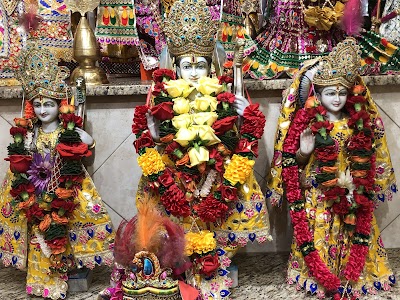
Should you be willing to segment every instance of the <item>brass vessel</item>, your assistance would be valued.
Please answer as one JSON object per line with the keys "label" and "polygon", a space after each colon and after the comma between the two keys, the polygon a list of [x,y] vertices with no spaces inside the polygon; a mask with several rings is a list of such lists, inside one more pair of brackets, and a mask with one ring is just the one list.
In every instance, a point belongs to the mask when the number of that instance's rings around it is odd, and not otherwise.
{"label": "brass vessel", "polygon": [[94,34],[85,16],[81,16],[81,18],[76,30],[74,38],[73,51],[74,60],[78,61],[79,65],[72,73],[70,78],[71,83],[75,83],[76,79],[81,76],[85,78],[86,85],[99,85],[108,83],[107,77],[104,71],[100,67],[96,66],[96,62],[100,59],[100,52],[98,44]]}

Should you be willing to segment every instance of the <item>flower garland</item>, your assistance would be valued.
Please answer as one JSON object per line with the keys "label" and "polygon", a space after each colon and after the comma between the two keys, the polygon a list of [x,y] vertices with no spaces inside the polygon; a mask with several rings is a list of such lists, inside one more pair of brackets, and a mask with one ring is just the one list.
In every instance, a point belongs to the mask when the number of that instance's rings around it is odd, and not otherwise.
{"label": "flower garland", "polygon": [[[25,140],[30,140],[28,135],[33,134],[34,114],[30,102],[26,102],[25,117],[13,119],[16,126],[10,129],[10,133],[13,137],[13,141],[8,147],[9,157],[5,159],[10,162],[10,169],[14,176],[10,193],[13,198],[11,203],[18,217],[26,217],[29,224],[37,225],[38,230],[37,235],[40,246],[44,254],[51,259],[50,272],[65,274],[73,264],[72,260],[62,259],[62,254],[66,251],[68,240],[68,232],[67,225],[74,210],[78,204],[73,201],[80,189],[84,175],[80,159],[92,155],[87,145],[82,142],[79,135],[75,130],[76,127],[82,127],[83,119],[74,114],[75,106],[64,104],[60,107],[60,118],[62,127],[58,136],[58,143],[55,150],[59,155],[61,161],[57,161],[57,156],[52,159],[48,153],[44,158],[40,153],[30,153]],[[59,179],[54,181],[54,177]]]}
{"label": "flower garland", "polygon": [[322,261],[314,246],[313,235],[310,230],[299,180],[299,169],[296,159],[296,152],[299,148],[300,135],[312,121],[311,128],[315,136],[315,148],[314,153],[317,165],[316,181],[324,190],[324,200],[330,203],[334,212],[342,216],[348,230],[354,230],[349,258],[342,275],[349,281],[357,282],[364,267],[368,248],[374,205],[373,200],[373,188],[375,177],[375,151],[373,147],[373,135],[367,100],[364,96],[366,90],[364,86],[358,85],[353,87],[352,93],[348,98],[345,106],[350,117],[348,121],[349,128],[353,129],[353,135],[348,141],[346,147],[350,160],[350,170],[353,185],[346,185],[344,181],[337,177],[337,169],[336,165],[338,156],[336,147],[329,133],[333,128],[333,124],[325,120],[326,111],[314,96],[307,100],[305,107],[297,112],[289,130],[288,135],[283,145],[283,154],[284,158],[282,175],[286,190],[286,196],[290,206],[290,212],[296,240],[311,274],[327,291],[336,292],[335,298],[340,297],[338,290],[341,284],[340,280]]}
{"label": "flower garland", "polygon": [[[224,219],[228,212],[228,204],[238,200],[237,190],[246,181],[251,172],[254,162],[254,158],[258,156],[258,139],[262,136],[265,123],[265,117],[259,110],[257,105],[250,105],[245,109],[239,137],[235,126],[238,116],[233,106],[236,96],[228,91],[228,84],[233,82],[232,77],[225,75],[218,78],[200,77],[197,87],[192,87],[183,79],[176,80],[175,72],[165,69],[160,69],[153,73],[154,85],[151,93],[154,98],[154,106],[150,108],[152,115],[159,121],[160,141],[164,148],[164,154],[168,154],[168,160],[164,159],[155,148],[156,144],[149,131],[146,117],[149,107],[145,105],[136,107],[134,115],[132,130],[136,137],[134,144],[136,151],[139,155],[138,162],[149,181],[149,187],[160,193],[160,201],[169,213],[178,217],[196,216],[205,222],[215,222],[219,219]],[[218,173],[209,177],[206,182],[202,182],[202,175],[209,174],[210,170],[214,170]],[[193,101],[189,101],[188,97],[195,91],[199,92]],[[210,186],[216,183],[217,189],[212,192]],[[197,185],[206,185],[203,189]]]}

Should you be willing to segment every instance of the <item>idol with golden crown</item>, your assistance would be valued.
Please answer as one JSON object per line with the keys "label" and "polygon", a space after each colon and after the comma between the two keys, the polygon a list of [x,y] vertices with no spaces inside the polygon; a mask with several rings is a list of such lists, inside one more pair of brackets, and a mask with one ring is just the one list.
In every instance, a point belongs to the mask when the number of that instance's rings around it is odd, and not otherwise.
{"label": "idol with golden crown", "polygon": [[269,178],[267,196],[273,205],[281,205],[283,199],[287,200],[294,232],[294,236],[289,262],[287,279],[289,284],[295,284],[298,290],[315,295],[321,299],[326,297],[336,299],[357,299],[364,295],[374,295],[378,291],[387,291],[395,282],[395,277],[390,267],[374,214],[374,210],[378,202],[389,200],[397,190],[383,125],[376,106],[367,88],[359,75],[360,65],[360,50],[354,39],[348,37],[343,43],[339,43],[329,56],[306,62],[291,86],[286,92],[282,104],[275,144],[273,161]]}
{"label": "idol with golden crown", "polygon": [[27,271],[26,294],[53,299],[63,299],[67,297],[68,283],[68,272],[74,269],[85,267],[91,269],[98,265],[112,265],[114,234],[110,218],[92,180],[82,164],[82,159],[91,155],[91,150],[95,145],[93,138],[83,130],[83,118],[75,114],[75,105],[69,101],[72,92],[63,80],[69,75],[68,69],[58,66],[58,61],[53,54],[32,40],[19,56],[19,67],[16,73],[22,85],[26,99],[22,116],[14,119],[15,125],[10,130],[13,140],[8,149],[10,166],[0,190],[0,256],[3,264]]}
{"label": "idol with golden crown", "polygon": [[[225,55],[216,44],[215,36],[218,29],[218,22],[212,20],[209,9],[204,0],[180,0],[173,3],[163,30],[167,38],[168,49],[165,49],[159,63],[164,67],[153,72],[154,81],[146,105],[136,107],[132,129],[137,138],[134,144],[138,156],[137,161],[143,172],[136,197],[137,203],[152,201],[166,215],[185,230],[185,254],[189,263],[164,266],[172,268],[172,276],[180,274],[192,289],[179,285],[182,299],[197,299],[186,295],[199,293],[198,299],[229,299],[232,280],[227,276],[232,257],[238,249],[252,242],[262,243],[270,239],[268,215],[263,195],[253,173],[253,168],[258,152],[258,140],[263,134],[266,119],[257,104],[252,104],[243,96],[240,58],[236,59],[234,66],[230,63],[224,63]],[[231,93],[231,85],[236,82],[234,86],[235,93]],[[211,76],[212,69],[220,76]],[[125,268],[123,278],[129,277]],[[232,78],[232,74],[237,74],[236,79]],[[125,282],[122,278],[122,287]]]}

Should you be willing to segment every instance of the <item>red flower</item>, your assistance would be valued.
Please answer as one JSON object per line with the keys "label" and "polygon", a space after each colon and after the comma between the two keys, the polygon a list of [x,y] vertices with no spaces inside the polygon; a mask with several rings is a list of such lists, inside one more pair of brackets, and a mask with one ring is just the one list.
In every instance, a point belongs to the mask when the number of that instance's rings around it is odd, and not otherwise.
{"label": "red flower", "polygon": [[226,84],[233,83],[233,78],[229,76],[223,75],[224,76],[220,76],[218,77],[219,81],[220,86],[221,85],[225,83]]}
{"label": "red flower", "polygon": [[334,126],[333,123],[332,123],[328,121],[321,121],[319,122],[315,122],[311,127],[311,131],[312,129],[313,133],[317,133],[321,128],[325,128],[327,133],[332,130]]}
{"label": "red flower", "polygon": [[316,50],[316,46],[306,46],[305,48],[306,52],[310,53],[314,53]]}
{"label": "red flower", "polygon": [[334,187],[325,191],[324,195],[324,199],[325,201],[334,200],[338,199],[338,197],[345,196],[345,189],[337,186],[335,187]]}
{"label": "red flower", "polygon": [[135,134],[137,134],[142,131],[146,129],[147,129],[147,121],[146,114],[148,111],[149,110],[147,106],[145,105],[141,105],[143,106],[137,106],[135,109],[134,115],[132,128],[132,132]]}
{"label": "red flower", "polygon": [[220,93],[217,97],[218,102],[226,102],[230,104],[233,104],[236,98],[237,97],[233,94],[228,92],[223,92],[225,93]]}
{"label": "red flower", "polygon": [[362,111],[357,112],[354,114],[352,114],[350,120],[348,121],[348,125],[351,127],[355,126],[357,121],[361,119],[363,122],[364,127],[369,125],[370,119],[369,114],[364,110],[360,110]]}
{"label": "red flower", "polygon": [[169,80],[174,80],[176,79],[176,75],[175,74],[172,70],[168,69],[158,69],[154,71],[152,75],[154,81],[157,82],[162,82],[164,78],[168,79]]}
{"label": "red flower", "polygon": [[383,39],[382,37],[381,42],[384,47],[387,47],[388,46],[388,42],[384,37]]}
{"label": "red flower", "polygon": [[60,183],[63,183],[69,181],[73,182],[75,184],[80,184],[83,180],[83,176],[81,175],[62,175],[59,179]]}
{"label": "red flower", "polygon": [[260,139],[263,134],[264,130],[265,122],[266,122],[264,114],[260,111],[259,110],[259,105],[258,103],[256,104],[252,104],[248,106],[245,108],[243,116],[244,120],[240,130],[241,135],[242,134],[246,134],[244,133],[250,134],[258,139]]}
{"label": "red flower", "polygon": [[172,142],[166,146],[166,147],[164,151],[164,153],[170,155],[170,154],[174,154],[174,151],[180,148],[179,142],[178,144],[176,141],[174,141]]}
{"label": "red flower", "polygon": [[23,135],[21,136],[26,136],[27,132],[27,129],[22,127],[11,127],[10,129],[10,133],[13,137],[14,136],[18,134]]}
{"label": "red flower", "polygon": [[186,217],[190,215],[190,208],[185,198],[185,196],[181,189],[175,184],[173,184],[163,193],[160,199],[164,207],[173,215],[179,217]]}
{"label": "red flower", "polygon": [[11,172],[16,173],[25,173],[29,170],[30,164],[31,166],[32,157],[28,155],[11,155],[7,158],[5,158],[5,160],[10,162],[10,168]]}
{"label": "red flower", "polygon": [[251,142],[246,139],[240,139],[235,151],[237,153],[251,153],[255,156],[257,157],[258,155],[258,140],[251,141]]}
{"label": "red flower", "polygon": [[136,150],[136,153],[139,153],[139,150],[146,147],[151,147],[155,146],[154,142],[151,135],[149,131],[145,131],[141,136],[134,141],[134,143],[133,143]]}
{"label": "red flower", "polygon": [[158,177],[158,181],[164,186],[167,187],[171,186],[175,182],[173,177],[171,171],[168,170],[170,169],[166,169],[161,176]]}
{"label": "red flower", "polygon": [[163,102],[151,108],[151,112],[153,116],[162,121],[172,119],[174,115],[173,108],[172,110],[173,102]]}
{"label": "red flower", "polygon": [[208,255],[199,258],[195,261],[200,265],[201,265],[200,273],[205,275],[209,277],[218,269],[220,265],[218,257],[218,255],[214,255],[208,254]]}
{"label": "red flower", "polygon": [[71,123],[75,124],[75,126],[82,127],[83,125],[83,121],[81,117],[76,115],[72,113],[68,114],[61,114],[60,117],[63,121],[63,126],[64,128],[68,128],[68,124]]}
{"label": "red flower", "polygon": [[47,246],[52,250],[52,254],[58,254],[62,253],[66,250],[67,238],[65,237],[60,237],[49,241],[47,239],[46,242]]}
{"label": "red flower", "polygon": [[336,160],[338,156],[337,149],[336,145],[330,145],[332,146],[320,147],[322,148],[317,148],[314,150],[314,154],[316,155],[317,160],[319,160],[323,162],[327,162],[329,161]]}
{"label": "red flower", "polygon": [[230,202],[238,200],[237,199],[237,190],[235,187],[226,185],[221,185],[220,189],[221,193],[221,199],[226,202]]}
{"label": "red flower", "polygon": [[39,207],[38,203],[34,203],[27,211],[26,209],[26,217],[28,221],[28,222],[32,222],[34,218],[39,219],[43,218],[44,216],[44,211]]}
{"label": "red flower", "polygon": [[31,183],[27,184],[21,184],[16,187],[11,189],[10,192],[11,196],[14,198],[21,194],[22,192],[26,192],[29,194],[34,193],[35,191],[35,186]]}
{"label": "red flower", "polygon": [[88,145],[82,142],[78,143],[73,143],[69,145],[68,145],[64,143],[59,143],[56,147],[56,149],[63,158],[68,159],[77,160],[84,157],[88,157],[91,156],[92,152],[88,149]]}
{"label": "red flower", "polygon": [[157,82],[154,86],[152,92],[152,93],[155,97],[159,96],[162,92],[165,92],[164,83],[165,82]]}
{"label": "red flower", "polygon": [[214,162],[214,169],[220,173],[222,174],[223,170],[224,172],[223,165],[223,158],[221,154],[216,148],[212,148],[209,153],[209,158],[210,158],[209,162],[213,160]]}
{"label": "red flower", "polygon": [[340,215],[344,215],[348,213],[351,205],[345,196],[341,196],[340,198],[340,202],[338,203],[335,202],[332,207],[334,213]]}
{"label": "red flower", "polygon": [[350,150],[354,150],[363,149],[368,150],[372,148],[372,140],[371,136],[367,135],[362,131],[361,131],[356,134],[353,135],[350,140],[347,147]]}
{"label": "red flower", "polygon": [[222,119],[218,120],[213,123],[212,127],[214,130],[216,135],[220,135],[223,134],[228,131],[231,130],[236,121],[238,117],[236,116],[229,116]]}
{"label": "red flower", "polygon": [[366,59],[364,60],[366,64],[371,65],[376,61],[372,58],[370,57],[366,57],[368,58],[364,58]]}
{"label": "red flower", "polygon": [[359,195],[356,191],[354,194],[354,198],[355,202],[361,206],[369,206],[371,201],[364,195],[360,194]]}
{"label": "red flower", "polygon": [[72,201],[67,201],[62,199],[56,198],[57,199],[53,199],[51,203],[51,207],[55,209],[61,209],[61,208],[66,212],[72,213],[74,210],[78,205],[79,204],[76,204]]}
{"label": "red flower", "polygon": [[214,222],[218,219],[224,219],[228,210],[228,206],[225,204],[219,201],[212,196],[210,195],[204,200],[199,204],[194,207],[195,210],[201,220],[205,222]]}

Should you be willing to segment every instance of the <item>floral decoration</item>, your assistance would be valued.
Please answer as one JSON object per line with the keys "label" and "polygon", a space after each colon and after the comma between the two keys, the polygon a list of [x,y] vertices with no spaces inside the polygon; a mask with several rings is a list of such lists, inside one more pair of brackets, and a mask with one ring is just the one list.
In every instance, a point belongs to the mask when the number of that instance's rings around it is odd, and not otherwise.
{"label": "floral decoration", "polygon": [[[160,195],[160,201],[168,212],[177,217],[189,217],[199,218],[205,222],[214,222],[225,219],[229,210],[228,204],[238,201],[238,189],[249,178],[258,153],[258,139],[262,136],[266,119],[260,111],[258,105],[250,105],[245,109],[242,124],[239,131],[236,124],[239,116],[233,106],[235,95],[229,92],[229,85],[234,80],[226,74],[219,78],[201,77],[195,87],[182,79],[177,79],[172,70],[160,69],[153,73],[154,84],[151,91],[153,106],[138,106],[135,110],[132,131],[136,136],[134,144],[143,173],[148,179],[149,188],[157,191]],[[159,123],[160,141],[153,141],[147,125],[146,113],[150,110]],[[157,144],[163,147],[165,156],[161,156],[155,148]],[[192,93],[196,95],[192,101],[188,98]],[[200,179],[206,177],[205,182]],[[217,185],[216,189],[210,188]]]}
{"label": "floral decoration", "polygon": [[[62,102],[59,118],[62,128],[58,137],[58,143],[53,153],[49,153],[43,156],[39,153],[32,153],[25,147],[25,140],[29,132],[33,132],[33,125],[36,121],[33,114],[28,114],[23,118],[15,118],[15,127],[11,128],[10,133],[13,137],[13,141],[8,147],[9,157],[5,159],[10,162],[10,169],[14,176],[11,193],[13,199],[11,203],[17,215],[24,215],[31,225],[36,225],[38,229],[37,238],[43,253],[51,258],[50,272],[64,274],[71,266],[71,261],[63,258],[68,242],[68,235],[67,225],[77,205],[73,200],[80,189],[84,174],[81,165],[81,158],[92,155],[87,145],[80,140],[79,134],[75,131],[75,127],[82,127],[82,119],[74,114],[74,106]],[[58,177],[54,174],[57,167],[59,172]]]}
{"label": "floral decoration", "polygon": [[342,274],[348,281],[357,282],[364,267],[369,244],[372,216],[374,208],[373,197],[373,189],[375,177],[375,151],[373,145],[373,134],[370,117],[368,110],[368,102],[364,96],[366,90],[364,86],[356,85],[352,90],[345,107],[349,115],[348,126],[353,130],[353,134],[346,143],[347,151],[351,169],[344,173],[339,173],[336,166],[338,155],[338,149],[329,133],[333,128],[333,124],[326,119],[326,111],[317,99],[313,96],[308,99],[304,108],[299,110],[295,116],[283,145],[283,166],[282,175],[286,190],[286,196],[290,206],[290,212],[296,240],[311,274],[328,291],[336,293],[335,298],[341,299],[339,289],[341,281],[322,261],[313,243],[313,234],[310,230],[305,209],[305,201],[302,197],[299,175],[299,167],[296,161],[296,152],[299,148],[300,134],[311,124],[311,129],[315,136],[315,154],[317,166],[316,183],[321,185],[324,192],[323,200],[328,202],[334,212],[342,217],[347,229],[352,233],[352,244],[348,261]]}

